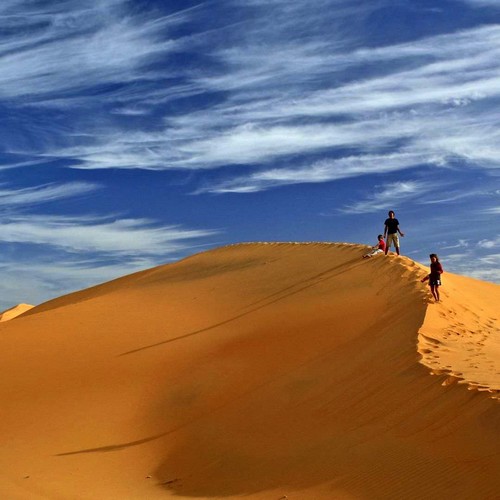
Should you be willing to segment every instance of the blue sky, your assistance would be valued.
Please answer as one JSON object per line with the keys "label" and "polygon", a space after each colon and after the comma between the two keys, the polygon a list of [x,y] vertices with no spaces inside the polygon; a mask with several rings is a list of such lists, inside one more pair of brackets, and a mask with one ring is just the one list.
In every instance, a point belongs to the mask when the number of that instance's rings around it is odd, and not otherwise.
{"label": "blue sky", "polygon": [[500,106],[500,2],[496,0],[314,0],[125,1],[121,0],[3,0],[0,8],[0,203],[3,214],[0,223],[0,307],[6,308],[19,302],[38,303],[68,292],[221,245],[245,241],[341,241],[374,244],[389,209],[395,210],[403,231],[402,253],[426,264],[429,252],[438,252],[446,270],[500,283]]}

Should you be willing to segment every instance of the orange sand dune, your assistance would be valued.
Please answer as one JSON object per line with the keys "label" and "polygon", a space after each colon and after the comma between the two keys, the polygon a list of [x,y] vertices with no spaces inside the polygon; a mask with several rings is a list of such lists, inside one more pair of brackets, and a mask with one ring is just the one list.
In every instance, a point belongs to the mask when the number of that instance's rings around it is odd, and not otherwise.
{"label": "orange sand dune", "polygon": [[1,404],[0,497],[11,499],[143,499],[182,498],[318,499],[494,499],[500,490],[500,406],[497,400],[499,363],[498,286],[445,274],[441,304],[430,303],[428,289],[418,280],[427,271],[409,259],[392,256],[361,260],[366,247],[346,244],[242,244],[199,254],[176,263],[145,271],[43,304],[0,326]]}
{"label": "orange sand dune", "polygon": [[0,322],[8,321],[26,312],[35,306],[32,305],[21,303],[6,310],[0,313]]}

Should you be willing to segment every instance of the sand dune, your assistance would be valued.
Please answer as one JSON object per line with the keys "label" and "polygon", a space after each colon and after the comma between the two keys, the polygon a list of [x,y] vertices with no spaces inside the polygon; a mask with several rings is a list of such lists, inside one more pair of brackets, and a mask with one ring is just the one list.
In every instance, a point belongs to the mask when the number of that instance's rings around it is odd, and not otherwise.
{"label": "sand dune", "polygon": [[33,305],[21,303],[6,310],[0,313],[0,322],[8,321],[26,312],[34,307]]}
{"label": "sand dune", "polygon": [[499,403],[494,399],[499,389],[499,323],[495,305],[500,303],[499,286],[445,274],[442,303],[432,303],[426,286],[419,282],[426,269],[409,259],[392,256],[361,260],[366,247],[347,244],[243,244],[214,250],[53,300],[0,327],[1,402],[0,496],[5,499],[100,499],[219,498],[280,499],[494,499],[500,490]]}

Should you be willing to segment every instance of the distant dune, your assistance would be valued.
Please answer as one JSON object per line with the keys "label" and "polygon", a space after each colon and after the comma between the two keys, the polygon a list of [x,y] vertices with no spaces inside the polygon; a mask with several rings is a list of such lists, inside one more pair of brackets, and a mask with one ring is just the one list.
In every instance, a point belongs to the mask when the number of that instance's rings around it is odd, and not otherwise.
{"label": "distant dune", "polygon": [[26,312],[35,306],[33,305],[21,303],[0,313],[0,322],[8,321]]}
{"label": "distant dune", "polygon": [[183,498],[312,499],[495,499],[500,492],[500,405],[497,400],[500,382],[499,286],[445,273],[441,303],[435,304],[421,278],[428,270],[406,257],[384,256],[363,260],[364,246],[338,243],[294,244],[240,244],[213,250],[47,302],[0,326],[1,401],[0,498],[10,499],[142,499]]}

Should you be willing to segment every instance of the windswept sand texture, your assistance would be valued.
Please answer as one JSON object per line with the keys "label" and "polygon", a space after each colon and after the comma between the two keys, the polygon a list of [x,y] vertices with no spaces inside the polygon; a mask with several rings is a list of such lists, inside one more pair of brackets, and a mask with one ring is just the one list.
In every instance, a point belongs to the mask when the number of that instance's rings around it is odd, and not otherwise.
{"label": "windswept sand texture", "polygon": [[[0,324],[1,402],[0,497],[11,499],[153,499],[166,498],[333,499],[497,499],[500,491],[500,405],[493,397],[498,386],[499,336],[496,305],[500,303],[500,287],[448,274],[444,275],[443,303],[431,304],[427,287],[418,280],[428,271],[407,258],[381,257],[363,260],[364,246],[343,244],[242,244],[199,254],[179,262],[142,272],[42,304],[14,321]],[[467,389],[472,381],[483,391]],[[441,374],[433,377],[425,364]],[[465,384],[445,382],[452,378]]]}

